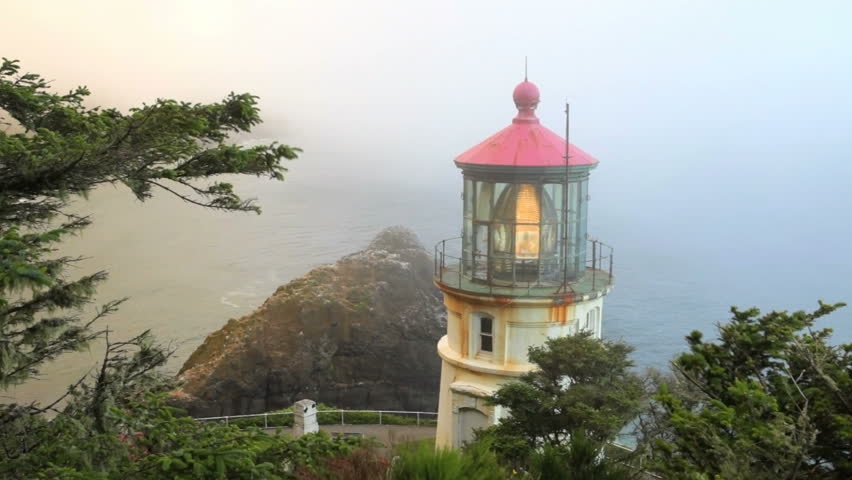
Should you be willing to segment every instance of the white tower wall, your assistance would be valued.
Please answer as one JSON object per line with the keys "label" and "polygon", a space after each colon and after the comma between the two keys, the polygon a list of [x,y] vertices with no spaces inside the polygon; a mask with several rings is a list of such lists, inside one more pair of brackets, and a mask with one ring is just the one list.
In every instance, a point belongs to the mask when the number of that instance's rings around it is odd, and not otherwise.
{"label": "white tower wall", "polygon": [[[514,379],[533,368],[527,357],[528,347],[542,345],[547,339],[573,334],[585,328],[592,330],[599,339],[602,328],[602,310],[603,296],[609,292],[608,288],[596,294],[556,306],[551,299],[517,299],[511,302],[505,299],[471,296],[445,290],[444,297],[448,312],[448,333],[438,342],[438,352],[442,359],[442,367],[436,442],[437,447],[459,448],[463,442],[471,439],[471,429],[495,424],[504,413],[500,407],[488,405],[485,398],[494,393],[501,384]],[[479,321],[483,316],[491,319],[492,350],[483,351]]]}

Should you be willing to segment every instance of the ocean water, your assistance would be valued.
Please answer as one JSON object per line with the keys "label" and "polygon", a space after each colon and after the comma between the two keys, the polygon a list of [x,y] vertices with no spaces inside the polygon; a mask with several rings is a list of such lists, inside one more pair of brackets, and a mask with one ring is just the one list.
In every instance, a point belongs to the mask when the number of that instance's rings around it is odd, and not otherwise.
{"label": "ocean water", "polygon": [[[716,323],[727,321],[730,305],[790,310],[816,308],[817,300],[852,301],[852,227],[848,222],[852,199],[848,190],[852,174],[848,154],[825,146],[818,155],[810,146],[770,146],[756,148],[699,151],[669,146],[663,159],[649,147],[627,155],[608,152],[591,179],[590,233],[614,247],[616,286],[604,303],[603,336],[632,343],[637,366],[665,368],[672,357],[685,348],[684,336],[695,328],[712,337]],[[338,159],[332,154],[304,155],[283,183],[257,179],[235,179],[239,191],[263,205],[263,215],[207,212],[161,194],[142,205],[123,187],[103,187],[74,207],[92,214],[95,224],[66,245],[62,253],[90,256],[72,275],[107,268],[112,278],[99,290],[99,301],[127,296],[131,298],[117,314],[103,322],[120,339],[150,328],[159,339],[178,348],[169,368],[174,372],[205,337],[229,320],[251,312],[279,286],[313,268],[364,247],[379,230],[395,224],[413,228],[428,249],[441,239],[458,236],[461,228],[461,176],[451,165],[425,176],[417,171],[397,171],[381,176],[374,172],[331,168]],[[93,366],[101,351],[96,344],[89,351],[65,356],[47,367],[42,378],[8,392],[18,401],[49,400]],[[846,308],[821,323],[836,329],[835,341],[852,342],[852,308]],[[782,158],[798,147],[802,154]]]}

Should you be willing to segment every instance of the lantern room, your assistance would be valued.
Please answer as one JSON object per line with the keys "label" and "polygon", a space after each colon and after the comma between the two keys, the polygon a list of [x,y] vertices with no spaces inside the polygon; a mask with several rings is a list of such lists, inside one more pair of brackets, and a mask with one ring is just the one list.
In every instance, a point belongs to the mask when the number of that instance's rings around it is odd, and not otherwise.
{"label": "lantern room", "polygon": [[[436,251],[438,280],[448,286],[462,289],[466,285],[476,292],[485,284],[493,294],[492,287],[553,289],[582,280],[588,269],[602,270],[604,259],[611,263],[611,250],[600,242],[587,240],[587,217],[589,196],[588,183],[590,171],[598,165],[597,160],[542,125],[535,113],[541,97],[535,84],[524,79],[514,90],[513,99],[518,112],[510,125],[457,157],[454,162],[462,171],[464,180],[463,195],[463,224],[459,247],[443,242]],[[444,282],[443,273],[458,277]]]}

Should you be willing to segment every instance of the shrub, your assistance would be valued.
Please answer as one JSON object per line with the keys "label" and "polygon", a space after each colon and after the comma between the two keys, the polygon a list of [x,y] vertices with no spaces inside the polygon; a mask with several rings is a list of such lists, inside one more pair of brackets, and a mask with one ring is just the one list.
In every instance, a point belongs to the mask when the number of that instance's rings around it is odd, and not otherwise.
{"label": "shrub", "polygon": [[508,474],[499,465],[495,456],[489,449],[488,444],[475,444],[464,451],[441,449],[435,449],[431,441],[426,441],[401,449],[398,458],[393,462],[390,479],[395,480],[496,480],[509,478]]}
{"label": "shrub", "polygon": [[373,480],[385,478],[390,464],[388,460],[377,455],[374,449],[360,448],[348,455],[326,459],[322,468],[316,471],[312,471],[302,468],[298,469],[295,474],[297,480]]}
{"label": "shrub", "polygon": [[601,445],[597,442],[591,440],[581,433],[572,435],[571,441],[566,445],[555,445],[545,444],[542,449],[535,451],[530,457],[530,473],[534,479],[541,480],[625,480],[629,478],[628,471],[615,461],[602,455]]}

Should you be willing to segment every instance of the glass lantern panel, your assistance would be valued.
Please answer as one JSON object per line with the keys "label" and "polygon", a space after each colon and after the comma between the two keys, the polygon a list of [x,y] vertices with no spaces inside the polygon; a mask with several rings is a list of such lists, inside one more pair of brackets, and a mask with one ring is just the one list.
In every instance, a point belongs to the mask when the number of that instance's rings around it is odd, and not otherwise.
{"label": "glass lantern panel", "polygon": [[578,208],[578,185],[575,181],[574,183],[568,183],[568,221],[569,225],[573,225],[577,222]]}
{"label": "glass lantern panel", "polygon": [[582,272],[585,268],[587,237],[587,228],[588,196],[588,180],[583,180],[579,185],[579,216],[577,234],[578,258],[579,272]]}
{"label": "glass lantern panel", "polygon": [[541,206],[540,225],[546,225],[551,224],[555,225],[560,223],[559,221],[560,217],[558,211],[559,206],[554,202],[553,198],[547,188],[541,188]]}
{"label": "glass lantern panel", "polygon": [[539,257],[540,225],[520,224],[516,225],[515,244],[515,255],[517,259],[533,260]]}
{"label": "glass lantern panel", "polygon": [[474,184],[472,180],[466,179],[464,183],[464,218],[471,218],[473,214],[473,201],[475,192],[474,191]]}
{"label": "glass lantern panel", "polygon": [[493,201],[494,184],[489,182],[483,182],[476,182],[477,188],[477,195],[475,205],[476,212],[475,217],[478,220],[487,221],[491,221],[491,216]]}
{"label": "glass lantern panel", "polygon": [[475,230],[474,234],[475,238],[474,243],[474,253],[478,255],[488,255],[488,224],[476,223],[474,226]]}
{"label": "glass lantern panel", "polygon": [[563,184],[546,184],[544,187],[545,197],[551,200],[555,210],[555,218],[556,222],[562,222],[562,215],[564,207],[562,194],[563,188]]}
{"label": "glass lantern panel", "polygon": [[503,192],[508,186],[510,184],[504,183],[495,183],[494,185],[494,189],[493,198],[496,204],[497,201],[501,196]]}
{"label": "glass lantern panel", "polygon": [[513,249],[513,245],[512,240],[514,236],[513,233],[513,229],[511,224],[501,223],[496,223],[494,227],[492,242],[493,250],[495,253],[506,254],[512,253]]}
{"label": "glass lantern panel", "polygon": [[539,258],[541,209],[539,194],[535,185],[527,184],[520,184],[517,189],[517,195],[515,203],[515,219],[517,223],[515,230],[515,255],[517,259],[533,260]]}
{"label": "glass lantern panel", "polygon": [[[514,223],[514,254],[517,258],[526,259],[537,259],[539,255],[540,237],[541,207],[539,186],[531,184],[514,184],[503,191],[495,209],[495,219],[501,222]],[[494,250],[501,250],[505,247],[500,245]]]}
{"label": "glass lantern panel", "polygon": [[567,196],[568,194],[568,224],[567,226],[568,230],[567,235],[568,243],[565,247],[567,251],[566,254],[566,263],[567,274],[569,278],[575,278],[579,269],[577,262],[578,260],[578,245],[577,240],[579,217],[579,187],[577,182],[568,183]]}
{"label": "glass lantern panel", "polygon": [[497,201],[494,210],[494,220],[500,222],[510,222],[514,223],[516,220],[516,201],[518,185],[513,184],[505,186],[497,198]]}
{"label": "glass lantern panel", "polygon": [[466,274],[471,270],[472,260],[472,242],[473,230],[472,221],[468,218],[464,218],[463,239],[462,243],[463,249],[463,261],[464,269]]}
{"label": "glass lantern panel", "polygon": [[488,258],[489,224],[476,224],[474,226],[473,262],[473,278],[485,280],[488,276]]}
{"label": "glass lantern panel", "polygon": [[561,227],[559,224],[546,224],[542,226],[542,255],[540,259],[540,275],[542,280],[558,280],[559,274],[560,264],[558,232]]}
{"label": "glass lantern panel", "polygon": [[542,185],[541,192],[541,222],[540,245],[538,272],[538,281],[547,280],[552,280],[559,268],[559,260],[558,237],[560,223],[559,222],[559,206],[554,203],[554,194],[560,193],[561,185]]}

